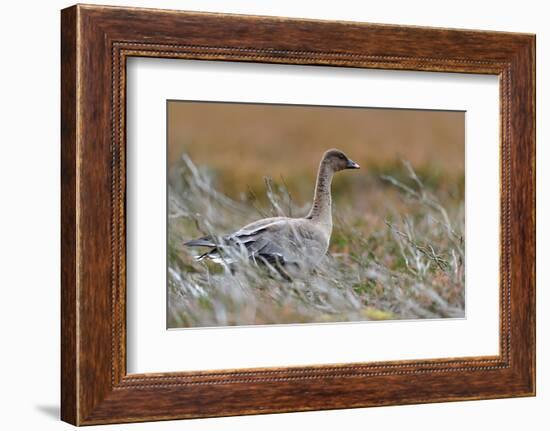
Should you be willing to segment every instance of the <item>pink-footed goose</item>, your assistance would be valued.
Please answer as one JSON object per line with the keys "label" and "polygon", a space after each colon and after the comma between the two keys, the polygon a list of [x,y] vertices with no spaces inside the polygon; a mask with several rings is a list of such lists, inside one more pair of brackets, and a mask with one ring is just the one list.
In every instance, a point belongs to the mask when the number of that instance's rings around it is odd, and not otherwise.
{"label": "pink-footed goose", "polygon": [[235,262],[231,255],[231,249],[238,253],[245,253],[252,261],[268,265],[276,269],[284,278],[289,279],[287,268],[296,267],[301,270],[314,268],[321,260],[328,250],[332,229],[332,213],[331,184],[334,173],[346,169],[358,169],[359,165],[347,157],[342,151],[332,149],[325,152],[319,165],[312,207],[307,216],[299,218],[281,217],[275,217],[262,219],[249,224],[234,232],[218,239],[208,236],[186,242],[185,245],[191,247],[206,247],[211,248],[197,258],[201,260],[207,258],[219,263],[230,264]]}

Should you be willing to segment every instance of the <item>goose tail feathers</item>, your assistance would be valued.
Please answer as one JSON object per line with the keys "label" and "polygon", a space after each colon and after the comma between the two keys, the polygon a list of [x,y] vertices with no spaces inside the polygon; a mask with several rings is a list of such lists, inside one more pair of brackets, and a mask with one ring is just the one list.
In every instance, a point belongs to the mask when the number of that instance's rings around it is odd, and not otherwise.
{"label": "goose tail feathers", "polygon": [[217,245],[211,236],[206,236],[201,238],[188,241],[184,243],[185,246],[192,247],[216,247]]}

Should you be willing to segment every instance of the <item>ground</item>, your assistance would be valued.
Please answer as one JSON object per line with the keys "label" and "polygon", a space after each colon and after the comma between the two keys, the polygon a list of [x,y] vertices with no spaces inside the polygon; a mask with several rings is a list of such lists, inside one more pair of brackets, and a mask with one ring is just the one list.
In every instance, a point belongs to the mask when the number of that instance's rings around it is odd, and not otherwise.
{"label": "ground", "polygon": [[385,173],[370,173],[336,186],[343,188],[352,183],[351,189],[363,190],[365,198],[353,205],[335,200],[334,227],[329,251],[324,261],[316,270],[290,282],[242,260],[236,273],[224,270],[221,265],[195,260],[196,251],[182,245],[186,240],[208,234],[222,235],[258,218],[276,215],[300,216],[307,212],[307,206],[297,206],[283,183],[266,178],[264,200],[255,193],[243,201],[234,200],[215,189],[206,169],[201,170],[186,155],[172,171],[169,194],[168,271],[168,327],[213,326],[263,324],[458,317],[464,317],[464,207],[459,185],[455,191],[443,188],[426,185],[406,161],[399,169],[393,167]]}

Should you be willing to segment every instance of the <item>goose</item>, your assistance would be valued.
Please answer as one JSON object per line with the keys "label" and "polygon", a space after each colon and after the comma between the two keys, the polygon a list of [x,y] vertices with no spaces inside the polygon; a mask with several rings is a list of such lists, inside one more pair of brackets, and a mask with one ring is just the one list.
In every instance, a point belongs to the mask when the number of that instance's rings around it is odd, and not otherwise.
{"label": "goose", "polygon": [[273,268],[285,279],[290,280],[289,269],[301,271],[316,268],[328,250],[332,229],[332,210],[331,185],[334,173],[347,169],[360,169],[359,165],[338,149],[330,149],[324,153],[318,169],[312,205],[308,214],[304,217],[295,218],[287,217],[273,217],[261,219],[246,225],[235,231],[219,238],[208,236],[188,241],[183,244],[188,247],[208,247],[207,251],[197,257],[197,260],[208,259],[223,265],[234,265],[236,253],[242,253],[252,261]]}

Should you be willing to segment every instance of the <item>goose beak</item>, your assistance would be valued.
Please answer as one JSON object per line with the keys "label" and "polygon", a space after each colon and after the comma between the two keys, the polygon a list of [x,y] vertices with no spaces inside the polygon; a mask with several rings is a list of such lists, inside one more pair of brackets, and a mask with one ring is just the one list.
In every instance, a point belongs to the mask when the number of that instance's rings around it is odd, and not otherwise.
{"label": "goose beak", "polygon": [[346,169],[359,169],[360,167],[360,165],[350,159],[348,159],[347,162]]}

